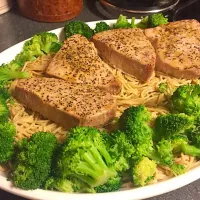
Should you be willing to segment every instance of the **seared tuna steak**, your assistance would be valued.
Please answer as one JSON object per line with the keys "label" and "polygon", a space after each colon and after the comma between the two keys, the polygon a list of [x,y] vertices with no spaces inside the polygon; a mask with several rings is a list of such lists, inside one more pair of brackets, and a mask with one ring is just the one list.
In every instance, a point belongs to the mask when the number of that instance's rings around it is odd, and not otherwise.
{"label": "seared tuna steak", "polygon": [[93,43],[88,41],[87,38],[77,34],[72,36],[65,40],[62,47],[55,56],[46,71],[47,75],[63,79],[69,82],[77,83],[81,83],[93,85],[105,90],[113,94],[119,93],[121,89],[121,84],[116,79],[112,73],[110,67],[104,62],[101,59],[98,55],[97,51]]}
{"label": "seared tuna steak", "polygon": [[149,80],[152,75],[154,71],[156,57],[154,49],[150,42],[149,42],[141,29],[134,28],[136,29],[129,28],[131,29],[117,29],[101,32],[94,35],[92,39],[97,49],[99,50],[100,54],[104,60],[115,67],[120,69],[124,72],[128,74],[133,75],[141,81],[145,81]]}
{"label": "seared tuna steak", "polygon": [[32,78],[28,79],[23,79],[16,82],[12,87],[11,91],[13,95],[19,102],[23,104],[27,107],[33,110],[38,112],[45,117],[61,125],[67,129],[77,126],[101,126],[106,124],[115,117],[116,111],[116,102],[111,94],[96,87],[82,84],[72,84],[60,79],[50,78]]}

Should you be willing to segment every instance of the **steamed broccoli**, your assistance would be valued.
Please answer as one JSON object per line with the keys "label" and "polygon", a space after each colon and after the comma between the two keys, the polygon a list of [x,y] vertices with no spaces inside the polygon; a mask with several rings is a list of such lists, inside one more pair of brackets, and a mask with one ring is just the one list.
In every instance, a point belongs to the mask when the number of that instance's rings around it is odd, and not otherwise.
{"label": "steamed broccoli", "polygon": [[109,25],[107,23],[103,22],[98,22],[100,23],[96,23],[96,28],[95,26],[94,32],[95,34],[103,31],[110,30],[111,29]]}
{"label": "steamed broccoli", "polygon": [[[48,52],[55,52],[55,46],[61,47],[60,43],[56,34],[55,33],[47,32],[41,32],[41,33],[34,35],[32,39],[31,38],[31,42],[33,45],[36,44],[40,45],[40,47],[41,51],[45,53],[46,54],[50,53]],[[27,46],[31,46],[29,43]],[[57,48],[57,52],[59,49],[61,48]],[[25,48],[26,46],[26,42],[24,47]],[[52,50],[53,48],[53,51]]]}
{"label": "steamed broccoli", "polygon": [[194,145],[199,148],[200,148],[200,126],[198,125],[192,129],[189,130],[187,134],[189,139],[190,139],[192,145]]}
{"label": "steamed broccoli", "polygon": [[94,188],[91,187],[82,181],[75,178],[74,177],[69,179],[65,178],[60,178],[50,177],[50,179],[49,177],[45,183],[44,188],[44,189],[49,190],[57,190],[63,192],[71,193],[75,192],[82,193],[88,192],[86,193],[95,193],[95,192]]}
{"label": "steamed broccoli", "polygon": [[156,171],[156,163],[148,158],[146,157],[142,157],[134,163],[134,166],[132,170],[132,175],[134,184],[138,186],[143,186],[147,184],[148,182],[154,178],[154,175]]}
{"label": "steamed broccoli", "polygon": [[52,159],[57,148],[58,143],[56,138],[53,134],[46,132],[39,132],[34,134],[28,139],[24,139],[18,142],[16,146],[15,157],[13,161],[13,165],[12,178],[15,186],[26,190],[39,188],[43,185],[50,174],[51,171]]}
{"label": "steamed broccoli", "polygon": [[135,18],[132,18],[132,19],[131,23],[129,23],[126,16],[122,15],[121,14],[118,18],[116,23],[112,25],[114,26],[113,27],[114,29],[125,28],[135,28],[135,24],[134,21],[135,23]]}
{"label": "steamed broccoli", "polygon": [[156,132],[155,136],[155,140],[159,141],[162,137],[166,139],[171,138],[173,135],[180,134],[186,135],[187,133],[185,132],[194,126],[194,117],[185,115],[184,113],[179,113],[181,114],[173,114],[161,115],[155,119],[155,132]]}
{"label": "steamed broccoli", "polygon": [[65,38],[67,38],[75,34],[80,34],[84,36],[89,39],[94,35],[93,31],[85,22],[77,20],[78,21],[71,21],[66,23],[64,27]]}
{"label": "steamed broccoli", "polygon": [[192,145],[186,144],[182,144],[181,146],[181,150],[184,154],[189,155],[196,157],[200,157],[200,148],[198,148]]}
{"label": "steamed broccoli", "polygon": [[183,85],[178,87],[175,91],[171,97],[171,108],[173,112],[186,113],[184,114],[193,115],[199,115],[200,111],[200,85],[188,84],[187,85]]}
{"label": "steamed broccoli", "polygon": [[153,14],[148,17],[148,27],[155,27],[160,25],[167,24],[168,22],[168,18],[161,13],[155,13],[157,14]]}
{"label": "steamed broccoli", "polygon": [[173,152],[174,153],[180,153],[181,151],[181,145],[184,144],[188,144],[189,142],[189,141],[186,135],[176,134],[178,135],[174,135],[170,138],[172,146]]}
{"label": "steamed broccoli", "polygon": [[63,147],[59,157],[57,161],[56,173],[58,177],[75,177],[80,180],[86,183],[92,187],[96,187],[105,184],[111,178],[116,177],[117,173],[113,166],[113,161],[108,151],[104,142],[102,134],[98,129],[90,127],[77,127],[69,130],[69,135]]}
{"label": "steamed broccoli", "polygon": [[7,162],[7,161],[11,160],[14,153],[14,137],[16,133],[15,126],[13,124],[9,123],[0,123],[0,164],[3,163]]}
{"label": "steamed broccoli", "polygon": [[98,186],[94,188],[95,192],[100,193],[110,192],[114,191],[118,191],[121,187],[122,183],[122,179],[121,175],[117,174],[115,177],[111,177],[105,184]]}
{"label": "steamed broccoli", "polygon": [[0,123],[8,122],[10,112],[9,111],[8,107],[6,103],[6,101],[0,93]]}
{"label": "steamed broccoli", "polygon": [[135,149],[126,135],[126,134],[118,130],[119,131],[114,132],[110,134],[104,134],[104,137],[105,143],[108,148],[109,154],[110,152],[111,157],[114,162],[114,168],[119,172],[125,171],[129,169],[130,168],[130,164],[129,162],[130,158],[134,155],[135,151]]}
{"label": "steamed broccoli", "polygon": [[135,152],[134,157],[146,155],[152,150],[153,143],[152,138],[153,132],[152,128],[148,126],[148,122],[150,121],[151,115],[150,117],[150,112],[148,112],[146,107],[142,105],[135,107],[133,106],[126,109],[120,117],[118,122],[119,124],[119,129],[125,133],[133,146],[134,146],[135,150]]}
{"label": "steamed broccoli", "polygon": [[159,93],[166,93],[168,91],[168,87],[167,83],[160,83],[158,89]]}
{"label": "steamed broccoli", "polygon": [[185,173],[185,169],[184,165],[174,163],[171,167],[171,169],[173,173],[175,176],[180,175],[184,173]]}
{"label": "steamed broccoli", "polygon": [[148,24],[149,20],[148,22],[149,18],[147,15],[146,17],[142,18],[140,22],[137,24],[136,25],[137,28],[142,28],[143,29],[148,28]]}
{"label": "steamed broccoli", "polygon": [[9,69],[9,65],[5,64],[2,64],[0,67],[0,80],[5,81],[14,80],[12,79],[21,78],[26,78],[30,77],[30,74],[27,72],[25,72],[13,70],[10,67]]}

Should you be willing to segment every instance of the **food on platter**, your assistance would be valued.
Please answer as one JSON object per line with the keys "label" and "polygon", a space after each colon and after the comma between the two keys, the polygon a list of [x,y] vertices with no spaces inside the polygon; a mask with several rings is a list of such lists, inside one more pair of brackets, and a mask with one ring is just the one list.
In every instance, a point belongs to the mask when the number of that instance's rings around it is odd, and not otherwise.
{"label": "food on platter", "polygon": [[103,126],[113,119],[116,114],[116,99],[107,92],[103,91],[98,88],[91,85],[81,84],[72,84],[63,80],[52,78],[47,78],[42,77],[38,78],[23,79],[18,81],[11,86],[12,88],[11,94],[21,103],[27,107],[39,113],[45,117],[61,125],[66,128],[66,130],[76,126]]}
{"label": "food on platter", "polygon": [[172,22],[162,26],[145,30],[145,34],[150,40],[154,46],[156,51],[156,70],[171,75],[175,77],[180,78],[192,79],[200,77],[200,72],[199,68],[200,64],[200,58],[199,54],[200,54],[199,48],[200,44],[200,23],[196,20],[181,20],[183,21]]}
{"label": "food on platter", "polygon": [[62,47],[56,54],[46,70],[47,75],[63,79],[69,82],[87,84],[99,87],[113,94],[116,94],[120,92],[121,88],[120,82],[116,80],[109,67],[105,62],[101,60],[93,43],[88,41],[87,38],[77,34],[66,39]]}
{"label": "food on platter", "polygon": [[[168,73],[154,69],[155,60],[158,60],[157,49],[154,42],[143,34],[149,28],[168,23],[165,16],[156,14],[152,16],[143,18],[140,23],[135,24],[134,18],[130,21],[124,16],[120,15],[119,19],[112,25],[98,22],[94,30],[84,23],[75,21],[66,24],[64,30],[66,39],[62,44],[54,33],[43,33],[34,35],[32,39],[26,41],[21,52],[11,62],[0,67],[0,157],[1,169],[14,186],[27,190],[37,189],[54,190],[70,193],[99,193],[130,189],[136,187],[163,181],[182,174],[200,165],[200,143],[199,138],[200,130],[199,126],[200,112],[200,86],[198,77],[186,79],[172,76]],[[102,58],[98,56],[98,52],[92,41],[99,35],[104,37],[108,34],[111,41],[118,42],[121,48],[121,43],[125,46],[123,39],[116,41],[117,36],[123,37],[131,33],[133,45],[147,47],[147,52],[145,48],[134,50],[131,58],[151,65],[151,74],[144,70],[140,77],[148,77],[143,83],[139,77],[127,70],[125,74],[117,65],[120,60],[113,66],[100,54]],[[197,41],[192,33],[197,33],[190,25],[195,22],[189,19],[185,34],[181,33],[184,40]],[[168,28],[157,38],[167,44],[166,37],[175,37],[174,33],[170,36],[172,28]],[[78,74],[75,80],[71,75],[74,71]],[[185,23],[184,21],[174,22],[174,27],[178,23]],[[141,70],[141,66],[135,65],[135,69]],[[109,76],[100,76],[102,71]],[[181,51],[189,50],[187,45]],[[199,54],[196,61],[199,67]],[[152,32],[160,27],[148,30]],[[127,51],[131,48],[130,40]],[[160,28],[165,27],[169,25],[161,25]],[[168,24],[173,27],[173,22]],[[123,49],[124,56],[127,53]],[[61,71],[65,74],[60,76]]]}
{"label": "food on platter", "polygon": [[142,30],[138,28],[132,29],[115,29],[102,32],[94,35],[92,39],[96,47],[99,51],[102,58],[107,61],[107,63],[120,69],[124,72],[134,76],[142,81],[148,81],[151,77],[154,71],[156,59],[155,51],[153,47],[144,34]]}

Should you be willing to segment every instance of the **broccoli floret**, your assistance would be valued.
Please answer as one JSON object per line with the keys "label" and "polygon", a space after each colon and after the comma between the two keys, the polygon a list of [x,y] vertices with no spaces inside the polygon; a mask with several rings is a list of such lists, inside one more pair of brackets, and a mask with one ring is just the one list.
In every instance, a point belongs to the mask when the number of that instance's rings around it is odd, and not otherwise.
{"label": "broccoli floret", "polygon": [[14,125],[10,123],[3,123],[1,124],[0,125],[0,164],[3,163],[7,162],[7,161],[11,160],[14,152],[14,137],[16,133],[16,130]]}
{"label": "broccoli floret", "polygon": [[136,25],[137,28],[141,28],[144,29],[148,27],[149,17],[147,16],[143,18],[142,18],[140,22],[137,24]]}
{"label": "broccoli floret", "polygon": [[171,97],[171,108],[173,112],[186,113],[184,114],[193,115],[198,115],[200,112],[200,85],[196,85],[186,84],[188,85],[183,85],[177,88]]}
{"label": "broccoli floret", "polygon": [[122,177],[120,175],[116,175],[118,176],[112,177],[104,184],[94,188],[95,192],[99,193],[103,193],[108,192],[117,191],[121,188],[122,182]]}
{"label": "broccoli floret", "polygon": [[[41,51],[42,51],[46,54],[47,54],[53,50],[54,53],[55,51],[55,46],[59,46],[60,47],[56,49],[59,50],[61,46],[58,39],[57,35],[55,33],[47,32],[41,32],[41,33],[34,35],[32,39],[31,38],[32,44],[39,44],[40,46]],[[30,46],[29,44],[28,46]]]}
{"label": "broccoli floret", "polygon": [[26,78],[30,77],[30,74],[28,72],[16,71],[9,68],[9,65],[6,65],[4,64],[0,66],[0,80],[5,81],[14,80],[12,79],[21,78]]}
{"label": "broccoli floret", "polygon": [[58,42],[53,42],[50,48],[50,52],[54,52],[55,53],[59,51],[62,46],[62,43]]}
{"label": "broccoli floret", "polygon": [[82,181],[75,178],[74,177],[69,179],[63,178],[59,178],[52,177],[48,178],[44,186],[44,189],[47,190],[57,190],[62,192],[71,193],[75,192],[80,193],[95,193],[95,192],[94,188],[91,187]]}
{"label": "broccoli floret", "polygon": [[129,159],[133,156],[135,152],[135,148],[134,147],[129,140],[125,133],[122,132],[118,130],[118,131],[112,133],[108,135],[109,134],[104,134],[105,145],[106,144],[108,148],[108,150],[114,163],[114,168],[119,172],[125,171],[129,169],[130,167],[129,163]]}
{"label": "broccoli floret", "polygon": [[157,14],[153,14],[148,17],[148,27],[155,27],[160,25],[167,24],[168,22],[168,18],[161,13],[155,13]]}
{"label": "broccoli floret", "polygon": [[192,145],[194,145],[199,148],[200,148],[200,126],[198,126],[194,127],[194,128],[189,130],[187,134],[188,136],[188,137],[192,143]]}
{"label": "broccoli floret", "polygon": [[127,17],[121,14],[120,15],[118,18],[116,23],[114,24],[113,25],[114,30],[115,29],[122,28],[131,28],[131,24],[128,22]]}
{"label": "broccoli floret", "polygon": [[92,187],[96,187],[105,184],[111,177],[115,177],[117,173],[113,166],[113,162],[108,150],[107,150],[102,134],[98,129],[90,127],[77,127],[69,130],[69,135],[64,145],[60,155],[57,161],[56,173],[58,177],[67,177],[72,176],[86,183]]}
{"label": "broccoli floret", "polygon": [[132,171],[132,175],[134,184],[138,186],[143,186],[147,184],[148,182],[154,178],[154,175],[156,171],[156,163],[148,158],[146,157],[142,157],[134,163]]}
{"label": "broccoli floret", "polygon": [[179,135],[173,135],[170,140],[171,140],[172,147],[173,151],[173,153],[180,153],[181,151],[181,145],[184,144],[188,144],[189,142],[189,141],[186,135],[182,135],[178,134]]}
{"label": "broccoli floret", "polygon": [[2,97],[4,96],[0,94],[0,123],[8,122],[10,112],[9,111],[8,107],[6,103],[6,100]]}
{"label": "broccoli floret", "polygon": [[96,28],[95,26],[94,32],[95,34],[103,31],[110,30],[111,29],[109,25],[105,22],[98,22],[100,23],[96,23]]}
{"label": "broccoli floret", "polygon": [[167,83],[160,83],[158,89],[159,93],[166,93],[168,91],[168,87]]}
{"label": "broccoli floret", "polygon": [[77,20],[78,21],[75,21],[67,22],[64,27],[65,38],[67,38],[75,34],[80,34],[84,36],[89,39],[94,35],[93,31],[85,22]]}
{"label": "broccoli floret", "polygon": [[181,114],[173,114],[161,115],[156,118],[155,123],[155,132],[156,132],[155,136],[155,140],[159,141],[162,137],[166,139],[168,139],[172,137],[173,135],[180,134],[186,135],[186,131],[193,127],[194,125],[194,117],[185,115],[184,113],[179,113]]}
{"label": "broccoli floret", "polygon": [[174,175],[177,176],[185,173],[185,169],[184,165],[174,163],[171,167],[171,169]]}
{"label": "broccoli floret", "polygon": [[160,140],[156,146],[157,157],[159,158],[155,159],[157,162],[158,163],[162,165],[170,166],[172,165],[174,161],[174,157],[172,153],[173,148],[172,147],[171,141],[169,140],[162,139],[161,142]]}
{"label": "broccoli floret", "polygon": [[12,178],[15,186],[26,190],[39,188],[43,185],[50,174],[51,171],[52,159],[57,148],[58,144],[56,137],[52,134],[48,132],[39,132],[32,135],[31,138],[22,140],[17,143],[16,148],[15,158],[13,161],[13,165]]}
{"label": "broccoli floret", "polygon": [[54,177],[50,177],[46,182],[44,188],[47,190],[57,190],[63,192],[71,193],[74,192],[73,188],[73,184],[70,180],[66,179],[58,178],[55,179]]}
{"label": "broccoli floret", "polygon": [[132,145],[134,146],[135,150],[135,157],[140,156],[148,154],[152,149],[153,142],[152,139],[153,132],[152,128],[148,126],[148,123],[151,117],[150,112],[148,112],[145,106],[141,105],[136,107],[133,106],[126,109],[120,117],[118,123],[119,121],[119,129],[126,134]]}
{"label": "broccoli floret", "polygon": [[181,147],[182,152],[187,155],[190,155],[196,157],[200,157],[200,149],[192,145],[186,144],[182,144]]}
{"label": "broccoli floret", "polygon": [[127,18],[128,17],[121,14],[118,18],[116,23],[112,25],[114,26],[113,27],[114,29],[125,28],[135,28],[136,27],[135,24],[135,18],[133,17],[130,24],[127,19]]}

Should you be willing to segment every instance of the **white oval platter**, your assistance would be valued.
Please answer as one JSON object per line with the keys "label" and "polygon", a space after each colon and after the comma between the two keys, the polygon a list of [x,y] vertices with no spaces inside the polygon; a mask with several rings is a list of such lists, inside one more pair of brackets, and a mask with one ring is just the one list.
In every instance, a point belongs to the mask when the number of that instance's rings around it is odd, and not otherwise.
{"label": "white oval platter", "polygon": [[[1,189],[13,194],[30,199],[47,200],[114,200],[136,200],[145,199],[172,191],[184,186],[200,178],[200,166],[199,166],[182,175],[175,177],[165,181],[150,185],[142,187],[121,191],[107,193],[89,194],[71,194],[54,191],[49,191],[40,189],[27,191],[14,187],[10,181],[8,181],[4,174],[0,172],[0,189]],[[14,58],[16,54],[20,52],[22,48],[25,41],[24,41],[15,45],[4,51],[0,55],[0,64],[9,62]],[[55,33],[59,36],[60,40],[63,40],[64,36],[63,32],[63,28],[59,28],[51,31],[49,31]],[[88,22],[88,24],[91,28],[95,28],[95,24],[99,21],[95,21],[93,22]],[[109,24],[113,24],[117,20],[106,20],[105,22]],[[136,22],[140,22],[137,19]]]}

